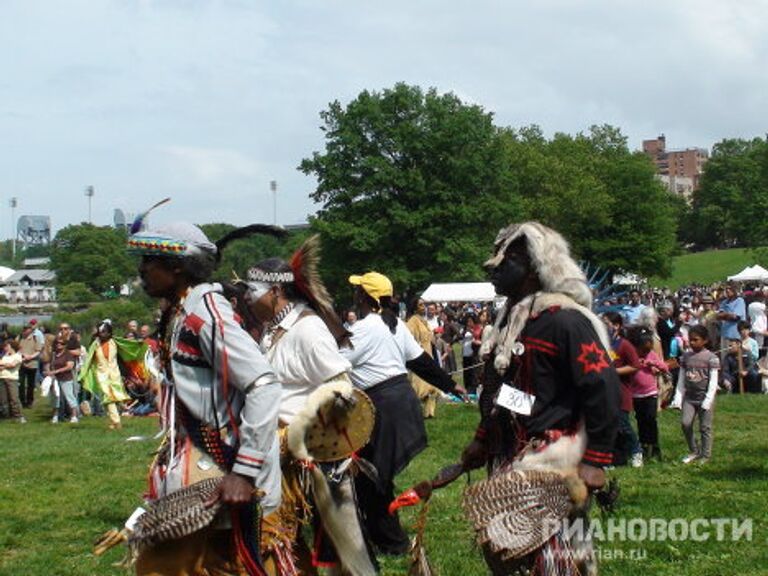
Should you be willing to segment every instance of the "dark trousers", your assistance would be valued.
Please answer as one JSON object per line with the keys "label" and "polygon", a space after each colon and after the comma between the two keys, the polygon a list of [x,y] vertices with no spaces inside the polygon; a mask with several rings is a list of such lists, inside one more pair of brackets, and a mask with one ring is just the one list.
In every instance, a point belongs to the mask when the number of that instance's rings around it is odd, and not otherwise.
{"label": "dark trousers", "polygon": [[633,403],[638,430],[639,442],[643,445],[647,445],[658,446],[658,425],[657,420],[658,396],[652,396],[643,398],[634,398]]}
{"label": "dark trousers", "polygon": [[[8,414],[11,418],[18,419],[22,417],[21,406],[18,394],[18,384],[16,380],[2,379],[0,382],[0,403],[7,404],[8,410]],[[5,407],[2,407],[3,412],[5,412]]]}
{"label": "dark trousers", "polygon": [[468,393],[476,393],[477,389],[475,368],[466,369],[470,366],[472,366],[476,363],[474,356],[463,356],[463,379],[464,387]]}
{"label": "dark trousers", "polygon": [[384,493],[364,474],[360,473],[355,476],[355,488],[366,534],[379,553],[391,555],[401,555],[408,552],[410,545],[410,540],[401,525],[397,514],[391,516],[388,512],[389,503],[395,498],[394,491],[394,486],[390,480]]}
{"label": "dark trousers", "polygon": [[37,368],[28,368],[21,366],[19,370],[19,398],[23,407],[28,408],[32,406],[34,399],[34,392],[37,372]]}
{"label": "dark trousers", "polygon": [[616,448],[614,458],[616,465],[624,465],[630,457],[637,453],[643,453],[637,436],[631,424],[629,413],[620,409],[619,429],[616,440]]}

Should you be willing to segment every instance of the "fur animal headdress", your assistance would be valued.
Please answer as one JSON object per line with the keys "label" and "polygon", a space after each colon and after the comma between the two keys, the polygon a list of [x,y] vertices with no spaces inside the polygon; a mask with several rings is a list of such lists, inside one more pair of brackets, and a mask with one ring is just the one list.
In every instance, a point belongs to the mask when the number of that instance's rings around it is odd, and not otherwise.
{"label": "fur animal headdress", "polygon": [[608,340],[604,325],[591,311],[592,303],[592,294],[585,275],[571,256],[569,245],[559,233],[537,222],[524,222],[512,224],[499,232],[494,243],[495,249],[494,256],[485,263],[486,268],[496,268],[504,260],[507,249],[516,239],[523,238],[541,287],[539,292],[527,296],[517,303],[508,302],[498,316],[490,336],[482,345],[481,354],[486,355],[496,352],[494,364],[498,372],[503,374],[509,367],[517,339],[531,315],[536,315],[553,306],[578,310],[590,320],[604,346],[608,349]]}

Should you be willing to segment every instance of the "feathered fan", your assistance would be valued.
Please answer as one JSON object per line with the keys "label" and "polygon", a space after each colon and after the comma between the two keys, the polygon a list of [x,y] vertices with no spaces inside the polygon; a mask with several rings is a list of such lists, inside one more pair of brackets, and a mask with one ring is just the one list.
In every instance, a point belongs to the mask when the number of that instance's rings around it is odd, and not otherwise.
{"label": "feathered fan", "polygon": [[586,491],[582,482],[575,476],[552,472],[525,470],[512,470],[498,474],[471,486],[465,491],[463,503],[465,513],[474,526],[480,545],[488,544],[494,553],[499,553],[504,560],[519,558],[540,547],[559,530],[561,523],[573,509]]}

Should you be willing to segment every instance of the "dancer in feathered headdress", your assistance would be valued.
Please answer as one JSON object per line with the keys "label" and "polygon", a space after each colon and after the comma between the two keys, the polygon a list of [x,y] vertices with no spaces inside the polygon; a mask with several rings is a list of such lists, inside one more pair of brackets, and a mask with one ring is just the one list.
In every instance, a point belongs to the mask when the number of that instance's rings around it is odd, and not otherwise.
{"label": "dancer in feathered headdress", "polygon": [[[273,511],[280,503],[279,448],[276,431],[281,388],[275,374],[248,333],[244,331],[220,285],[208,282],[220,259],[222,247],[239,233],[234,233],[216,245],[195,225],[183,222],[144,230],[146,211],[134,222],[128,242],[129,251],[141,257],[139,272],[144,290],[152,297],[164,299],[167,305],[160,327],[160,352],[164,381],[162,403],[166,435],[163,446],[151,469],[148,496],[151,512],[138,520],[136,574],[185,574],[220,573],[257,576],[266,574],[259,554],[258,531],[260,513]],[[222,506],[213,523],[211,514],[187,514],[192,509],[207,510],[214,506]],[[194,500],[199,507],[178,506],[180,493],[187,503]]]}
{"label": "dancer in feathered headdress", "polygon": [[[266,560],[282,576],[303,574],[302,564],[310,561],[318,567],[338,563],[345,574],[372,575],[376,573],[375,561],[369,552],[357,514],[348,470],[355,452],[368,440],[374,421],[372,404],[362,392],[355,391],[348,376],[350,365],[339,353],[339,345],[346,343],[348,334],[334,310],[331,299],[318,273],[320,245],[318,236],[312,236],[286,261],[279,258],[270,258],[250,267],[244,280],[238,280],[241,316],[259,322],[261,348],[284,386],[280,409],[281,434],[286,438],[283,462],[283,502],[279,510],[263,519],[262,542]],[[316,535],[312,558],[301,558],[301,524],[310,521],[312,508],[317,510],[320,522],[315,519]]]}

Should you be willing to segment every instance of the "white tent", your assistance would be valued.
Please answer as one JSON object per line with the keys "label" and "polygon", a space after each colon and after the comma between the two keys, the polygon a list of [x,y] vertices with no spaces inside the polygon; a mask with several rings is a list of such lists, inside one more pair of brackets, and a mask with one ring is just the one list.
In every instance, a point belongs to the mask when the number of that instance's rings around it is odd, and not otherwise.
{"label": "white tent", "polygon": [[728,277],[728,281],[759,281],[768,280],[768,270],[758,265],[748,266],[737,274]]}
{"label": "white tent", "polygon": [[0,266],[0,282],[5,282],[7,278],[8,278],[13,275],[16,271],[10,268],[4,266]]}
{"label": "white tent", "polygon": [[494,287],[490,282],[476,282],[472,283],[432,283],[420,297],[427,302],[471,302],[492,301],[497,298]]}
{"label": "white tent", "polygon": [[752,269],[755,274],[760,276],[756,279],[763,280],[768,280],[768,270],[763,267],[759,265],[755,265]]}

